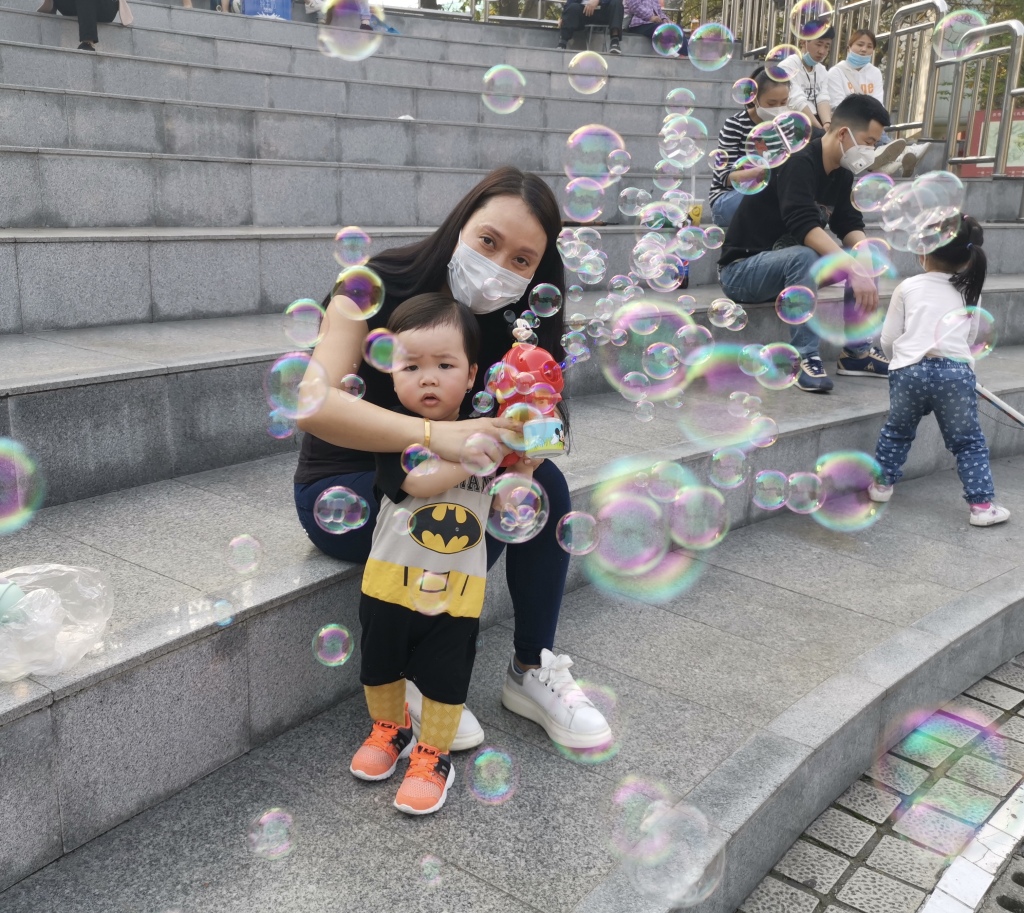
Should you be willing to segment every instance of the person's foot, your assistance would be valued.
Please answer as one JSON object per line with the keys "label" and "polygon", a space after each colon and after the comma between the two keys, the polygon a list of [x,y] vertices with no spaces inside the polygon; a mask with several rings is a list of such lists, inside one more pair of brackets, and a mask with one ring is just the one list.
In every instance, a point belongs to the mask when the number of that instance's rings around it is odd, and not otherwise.
{"label": "person's foot", "polygon": [[809,356],[801,360],[799,373],[796,385],[798,389],[808,392],[824,393],[833,389],[834,383],[827,375],[819,356]]}
{"label": "person's foot", "polygon": [[904,160],[906,152],[894,161],[876,169],[878,173],[885,174],[889,176],[903,176],[904,172]]}
{"label": "person's foot", "polygon": [[88,51],[95,52],[96,49],[93,43],[88,41],[84,41],[79,44],[78,49]]}
{"label": "person's foot", "polygon": [[368,21],[362,21],[358,29],[366,31],[373,31],[372,24]]}
{"label": "person's foot", "polygon": [[887,502],[892,498],[893,486],[872,481],[869,485],[868,490],[868,495],[871,501],[881,503]]}
{"label": "person's foot", "polygon": [[612,39],[610,43],[609,54],[615,56],[620,56],[621,54],[620,42],[619,39]]}
{"label": "person's foot", "polygon": [[899,162],[901,169],[901,176],[905,178],[913,177],[915,171],[929,151],[930,144],[926,143],[919,143],[908,146]]}
{"label": "person's foot", "polygon": [[375,721],[369,736],[355,754],[350,765],[350,772],[359,779],[375,782],[387,779],[394,773],[399,760],[410,755],[415,743],[408,708],[406,708],[405,726],[400,727],[390,721]]}
{"label": "person's foot", "polygon": [[894,139],[889,143],[879,148],[873,162],[870,170],[875,171],[880,171],[883,167],[896,161],[903,153],[906,148],[906,142],[902,139]]}
{"label": "person's foot", "polygon": [[[484,740],[484,733],[479,722],[473,713],[468,707],[464,706],[457,733],[450,750],[454,752],[468,750],[481,744]],[[406,699],[414,734],[419,737],[421,726],[423,696],[415,684],[407,680],[406,685]]]}
{"label": "person's foot", "polygon": [[394,801],[394,808],[411,815],[423,815],[433,813],[441,808],[454,781],[455,775],[450,756],[422,742],[417,742],[411,753],[409,767]]}
{"label": "person's foot", "polygon": [[541,667],[520,673],[516,671],[514,661],[510,660],[503,687],[501,700],[505,708],[542,726],[555,743],[567,748],[580,749],[597,747],[609,744],[612,740],[611,730],[606,720],[574,680],[569,671],[573,661],[566,655],[556,655],[544,648],[541,652]]}
{"label": "person's foot", "polygon": [[986,527],[1006,522],[1010,516],[1010,511],[1003,507],[991,503],[986,505],[971,505],[969,522],[971,526]]}
{"label": "person's foot", "polygon": [[873,346],[861,354],[855,354],[844,348],[838,361],[837,373],[841,375],[854,376],[888,377],[889,360],[881,350]]}
{"label": "person's foot", "polygon": [[563,50],[567,50],[567,41],[561,40],[557,43],[556,49]]}

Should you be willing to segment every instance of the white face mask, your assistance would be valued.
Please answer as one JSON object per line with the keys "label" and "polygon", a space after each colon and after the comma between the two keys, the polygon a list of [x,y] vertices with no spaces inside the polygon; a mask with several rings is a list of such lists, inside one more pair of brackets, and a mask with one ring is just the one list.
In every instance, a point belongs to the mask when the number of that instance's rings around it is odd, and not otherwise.
{"label": "white face mask", "polygon": [[756,106],[755,110],[758,117],[764,122],[774,121],[775,117],[790,111],[788,105],[784,105],[779,107],[765,108],[767,107]]}
{"label": "white face mask", "polygon": [[494,263],[486,257],[462,242],[460,233],[459,242],[448,265],[448,284],[454,298],[477,314],[487,314],[519,301],[527,289],[532,277],[523,277]]}
{"label": "white face mask", "polygon": [[[872,146],[856,143],[854,138],[854,145],[842,152],[840,165],[855,175],[867,169],[873,162],[876,155],[876,149]],[[852,131],[850,135],[853,138]]]}

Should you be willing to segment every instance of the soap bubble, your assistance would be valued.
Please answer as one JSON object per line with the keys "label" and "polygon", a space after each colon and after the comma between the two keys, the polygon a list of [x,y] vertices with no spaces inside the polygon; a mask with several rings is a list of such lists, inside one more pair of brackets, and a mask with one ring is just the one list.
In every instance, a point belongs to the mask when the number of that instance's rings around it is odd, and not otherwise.
{"label": "soap bubble", "polygon": [[704,243],[707,249],[711,250],[715,250],[719,249],[723,246],[725,238],[725,230],[719,226],[713,225],[703,230],[704,238]]}
{"label": "soap bubble", "polygon": [[476,751],[466,762],[465,775],[472,796],[478,801],[487,805],[501,805],[513,797],[518,787],[519,779],[518,767],[509,754],[504,750],[490,746],[484,746]]}
{"label": "soap bubble", "polygon": [[757,381],[763,388],[771,390],[780,390],[785,389],[795,384],[799,376],[801,357],[798,351],[791,345],[784,343],[771,343],[761,348],[760,356],[767,369],[757,376]]}
{"label": "soap bubble", "polygon": [[696,99],[694,94],[690,89],[683,87],[677,87],[670,90],[666,96],[665,105],[667,113],[672,114],[677,114],[689,116],[693,111],[696,104]]}
{"label": "soap bubble", "polygon": [[487,522],[487,532],[500,541],[508,543],[527,542],[539,533],[548,520],[548,497],[542,486],[535,479],[508,472],[490,482],[485,491],[498,505],[492,506]]}
{"label": "soap bubble", "polygon": [[284,440],[293,436],[296,430],[296,425],[294,420],[290,419],[278,409],[273,409],[268,413],[267,424],[267,430],[269,435],[278,440]]}
{"label": "soap bubble", "polygon": [[778,125],[771,121],[766,121],[756,125],[750,132],[745,142],[746,157],[758,156],[766,161],[770,168],[778,167],[788,159],[790,153],[788,145]]}
{"label": "soap bubble", "polygon": [[372,270],[365,266],[347,267],[338,275],[333,292],[332,303],[347,318],[358,320],[367,320],[379,311],[384,299],[384,288],[380,277]]}
{"label": "soap bubble", "polygon": [[473,396],[472,400],[473,410],[480,415],[485,415],[494,409],[494,400],[493,396],[485,391],[480,391]]}
{"label": "soap bubble", "polygon": [[298,299],[287,306],[283,315],[284,333],[296,345],[303,348],[314,348],[322,337],[321,328],[324,311],[318,303],[311,299]]}
{"label": "soap bubble", "polygon": [[336,233],[334,244],[334,257],[340,266],[345,267],[361,266],[367,263],[370,256],[369,251],[371,244],[370,236],[361,229],[355,226],[349,226],[341,229]]}
{"label": "soap bubble", "polygon": [[875,212],[881,209],[887,195],[892,189],[895,184],[894,179],[887,174],[879,173],[869,173],[855,179],[852,191],[852,202],[857,209],[863,212]]}
{"label": "soap bubble", "polygon": [[729,153],[721,149],[713,149],[707,155],[708,164],[712,171],[719,171],[729,166]]}
{"label": "soap bubble", "polygon": [[[420,573],[416,573],[410,583],[411,599],[414,608],[418,613],[429,616],[436,616],[446,612],[451,602],[453,595],[452,589],[449,585],[448,574],[425,570]],[[430,538],[433,534],[429,531],[424,531],[424,538]],[[432,509],[428,507],[419,509],[423,511]]]}
{"label": "soap bubble", "polygon": [[10,535],[26,526],[42,505],[45,495],[45,481],[34,458],[22,444],[10,438],[0,436],[0,535]]}
{"label": "soap bubble", "polygon": [[[668,115],[659,133],[659,148],[664,158],[669,159],[688,169],[697,165],[706,154],[708,139],[707,125],[698,118],[682,115]],[[659,189],[667,190],[676,188],[660,185],[655,182]]]}
{"label": "soap bubble", "polygon": [[892,262],[892,249],[884,238],[863,238],[850,248],[857,259],[857,266],[874,279],[884,276],[895,277],[896,269]]}
{"label": "soap bubble", "polygon": [[385,329],[379,328],[368,333],[364,341],[364,358],[367,364],[384,373],[392,373],[400,363],[403,357],[400,345],[395,336]]}
{"label": "soap bubble", "polygon": [[667,504],[675,501],[686,488],[698,484],[697,480],[693,473],[687,468],[678,463],[667,461],[661,461],[652,466],[648,475],[648,492],[653,499],[662,504]]}
{"label": "soap bubble", "polygon": [[[567,292],[567,297],[570,302],[575,303],[582,301],[584,295],[584,291],[581,286],[573,284],[568,287]],[[586,318],[581,316],[577,329],[581,329],[586,322]]]}
{"label": "soap bubble", "polygon": [[423,882],[429,886],[434,887],[440,884],[442,880],[442,873],[443,863],[441,859],[433,855],[426,855],[420,861],[419,866]]}
{"label": "soap bubble", "polygon": [[786,505],[792,512],[800,514],[810,514],[819,509],[823,503],[824,495],[821,479],[812,472],[795,472],[788,477],[788,490]]}
{"label": "soap bubble", "polygon": [[683,31],[679,26],[673,23],[663,23],[654,30],[651,40],[654,52],[663,57],[671,57],[678,56],[684,41]]}
{"label": "soap bubble", "polygon": [[578,178],[590,178],[605,188],[617,178],[609,170],[608,157],[612,151],[626,148],[626,144],[620,134],[608,127],[598,124],[590,124],[577,129],[567,139],[563,157],[565,174],[570,180]]}
{"label": "soap bubble", "polygon": [[[770,166],[763,157],[746,155],[740,158],[735,162],[729,178],[730,185],[741,194],[749,196],[761,192],[768,184],[770,177]],[[736,173],[740,171],[746,171],[745,175],[741,176]]]}
{"label": "soap bubble", "polygon": [[250,852],[263,859],[274,860],[288,856],[294,849],[293,829],[295,820],[291,814],[280,808],[271,808],[253,819],[248,828],[247,842]]}
{"label": "soap bubble", "polygon": [[317,498],[314,505],[314,520],[321,529],[328,533],[340,535],[359,528],[365,524],[369,516],[369,508],[367,502],[355,492],[343,486],[336,486],[325,489]]}
{"label": "soap bubble", "polygon": [[652,420],[655,416],[655,408],[654,403],[645,400],[635,403],[633,411],[633,415],[638,421],[646,423]]}
{"label": "soap bubble", "polygon": [[656,381],[667,380],[682,368],[682,364],[678,350],[668,342],[654,342],[644,350],[641,361],[644,370],[649,377]]}
{"label": "soap bubble", "polygon": [[244,534],[232,538],[228,545],[228,562],[235,571],[241,574],[250,573],[256,569],[262,556],[262,546],[256,538],[248,534]]}
{"label": "soap bubble", "polygon": [[632,371],[623,376],[618,388],[623,397],[631,402],[637,403],[647,398],[651,382],[647,375],[638,371]]}
{"label": "soap bubble", "polygon": [[621,176],[629,171],[631,164],[631,156],[629,152],[624,149],[618,149],[610,152],[608,156],[608,167],[611,174],[617,176]]}
{"label": "soap bubble", "polygon": [[560,519],[556,528],[556,540],[561,548],[571,555],[584,555],[589,553],[597,547],[598,541],[598,531],[597,522],[593,516],[585,512],[579,511],[570,511]]}
{"label": "soap bubble", "polygon": [[503,291],[503,285],[501,280],[497,277],[492,276],[483,281],[481,289],[485,298],[491,301],[496,301],[502,297]]}
{"label": "soap bubble", "polygon": [[[844,345],[876,337],[885,315],[884,308],[876,308],[873,312],[862,308],[851,298],[848,302],[841,297],[830,298],[819,295],[812,315],[807,324],[820,336],[838,345]],[[844,285],[855,271],[866,277],[866,271],[855,259],[845,252],[839,252],[821,258],[812,265],[810,272],[818,288],[830,285]]]}
{"label": "soap bubble", "polygon": [[724,67],[733,56],[734,48],[734,38],[732,32],[725,26],[720,23],[708,23],[700,26],[692,32],[688,44],[688,56],[692,65],[699,70],[706,72],[716,71]]}
{"label": "soap bubble", "polygon": [[731,490],[741,486],[747,478],[747,468],[746,455],[742,449],[732,447],[716,449],[711,456],[711,467],[709,475],[709,479],[716,488]]}
{"label": "soap bubble", "polygon": [[563,205],[563,211],[570,220],[581,222],[589,222],[598,218],[601,214],[604,203],[604,188],[601,183],[594,179],[586,177],[577,177],[567,183],[565,191],[566,199]]}
{"label": "soap bubble", "polygon": [[799,325],[807,322],[813,314],[816,301],[816,296],[814,291],[804,286],[790,286],[782,290],[776,300],[775,309],[780,320],[789,325]]}
{"label": "soap bubble", "polygon": [[755,102],[758,89],[756,81],[748,77],[744,77],[739,79],[733,84],[731,94],[732,99],[735,103],[744,107]]}
{"label": "soap bubble", "polygon": [[804,113],[797,111],[789,111],[778,115],[774,118],[773,122],[782,134],[791,153],[799,152],[808,145],[812,137],[812,126],[810,118]]}
{"label": "soap bubble", "polygon": [[318,662],[325,666],[336,667],[344,664],[351,658],[354,648],[354,639],[348,629],[339,624],[328,624],[319,629],[314,636],[312,643],[314,654]]}
{"label": "soap bubble", "polygon": [[934,27],[932,43],[935,54],[940,60],[960,59],[979,51],[987,42],[987,37],[977,37],[965,41],[967,32],[986,25],[986,17],[977,9],[965,8],[947,14]]}
{"label": "soap bubble", "polygon": [[410,534],[416,528],[416,522],[414,516],[410,510],[402,508],[397,508],[393,513],[391,526],[394,533],[401,536]]}
{"label": "soap bubble", "polygon": [[790,75],[781,65],[786,58],[794,54],[798,56],[802,53],[794,44],[781,44],[775,46],[767,53],[764,63],[765,72],[772,80],[782,83],[789,81]]}
{"label": "soap bubble", "polygon": [[701,550],[708,549],[718,544],[727,533],[729,526],[728,514],[723,495],[715,489],[705,486],[693,486],[684,490],[677,499],[668,506],[669,514],[670,533],[674,542],[686,549]]}
{"label": "soap bubble", "polygon": [[772,511],[780,509],[786,504],[789,490],[789,480],[786,474],[776,470],[764,470],[757,473],[754,480],[753,504],[762,509]]}
{"label": "soap bubble", "polygon": [[[362,61],[374,54],[380,46],[383,36],[382,32],[360,29],[363,13],[359,0],[328,0],[323,7],[327,20],[319,25],[317,40],[319,48],[324,55],[350,62]],[[382,6],[375,3],[370,6],[371,11],[380,21],[384,21],[384,11]]]}
{"label": "soap bubble", "polygon": [[789,16],[789,24],[792,35],[798,40],[813,40],[822,36],[831,25],[834,11],[832,4],[825,0],[801,0],[792,7]]}
{"label": "soap bubble", "polygon": [[727,328],[733,324],[738,310],[742,307],[730,299],[722,297],[713,300],[708,307],[707,314],[708,321],[714,326],[722,328]]}
{"label": "soap bubble", "polygon": [[671,190],[679,186],[686,175],[687,166],[680,162],[670,158],[666,158],[658,161],[655,166],[653,182],[656,188],[663,190]]}
{"label": "soap bubble", "polygon": [[819,524],[830,530],[841,532],[856,532],[867,528],[877,522],[888,505],[872,501],[866,492],[870,483],[883,481],[881,467],[874,458],[865,453],[851,450],[833,452],[820,456],[816,464],[815,473],[822,482],[822,504],[812,515]]}
{"label": "soap bubble", "polygon": [[264,389],[268,406],[283,417],[292,421],[312,415],[321,407],[328,394],[328,380],[326,370],[307,353],[293,352],[278,358],[268,370],[264,378]]}
{"label": "soap bubble", "polygon": [[518,110],[524,102],[524,92],[527,81],[520,71],[511,65],[499,64],[488,69],[483,78],[483,90],[481,97],[485,106],[494,113],[501,115],[508,115]]}
{"label": "soap bubble", "polygon": [[633,217],[639,214],[642,208],[650,203],[652,199],[651,194],[645,190],[633,187],[627,187],[622,190],[619,195],[619,202],[618,207],[620,212],[627,217]]}
{"label": "soap bubble", "polygon": [[496,459],[488,455],[488,450],[493,449],[494,439],[481,432],[476,432],[468,437],[465,442],[460,457],[460,464],[469,472],[478,476],[487,476],[494,472],[497,467],[500,457]]}
{"label": "soap bubble", "polygon": [[590,50],[577,53],[568,64],[568,81],[571,87],[580,94],[589,95],[595,94],[606,86],[608,78],[608,62],[599,54]]}
{"label": "soap bubble", "polygon": [[544,318],[554,316],[562,307],[562,294],[558,287],[549,283],[540,283],[532,289],[529,298],[530,309],[539,317]]}
{"label": "soap bubble", "polygon": [[440,467],[440,458],[425,446],[414,442],[403,451],[400,459],[402,468],[407,474],[420,477],[430,475],[437,471]]}
{"label": "soap bubble", "polygon": [[779,430],[777,422],[769,416],[759,415],[751,419],[749,439],[752,446],[764,449],[775,444],[778,438]]}
{"label": "soap bubble", "polygon": [[[980,307],[954,309],[944,314],[936,324],[934,349],[945,357],[966,363],[968,351],[975,360],[989,355],[997,342],[997,335],[994,319],[990,312]],[[973,342],[967,343],[974,326],[978,328]]]}
{"label": "soap bubble", "polygon": [[708,328],[698,325],[692,325],[681,328],[677,337],[677,347],[684,363],[691,366],[699,364],[711,357],[715,343],[711,332]]}
{"label": "soap bubble", "polygon": [[340,389],[344,392],[357,399],[363,398],[365,391],[365,383],[362,378],[355,374],[347,374],[341,380],[340,385]]}
{"label": "soap bubble", "polygon": [[762,345],[754,343],[743,347],[740,352],[737,360],[738,366],[743,373],[751,377],[756,377],[766,371],[768,367],[762,356]]}

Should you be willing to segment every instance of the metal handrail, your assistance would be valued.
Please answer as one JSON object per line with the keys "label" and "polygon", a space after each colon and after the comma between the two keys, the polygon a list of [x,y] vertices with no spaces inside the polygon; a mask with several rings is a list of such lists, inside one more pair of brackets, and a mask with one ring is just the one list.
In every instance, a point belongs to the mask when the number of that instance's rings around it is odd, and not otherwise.
{"label": "metal handrail", "polygon": [[[951,168],[969,164],[992,164],[992,177],[1006,177],[1009,147],[1013,123],[1013,110],[1018,97],[1024,96],[1024,87],[1018,86],[1024,49],[1024,24],[1015,19],[973,28],[964,34],[961,43],[967,44],[977,39],[1009,36],[1012,42],[1006,47],[984,48],[958,59],[939,60],[934,66],[924,120],[925,135],[931,136],[934,131],[935,110],[942,76],[947,69],[953,68],[952,92],[946,142],[946,159]],[[983,135],[978,137],[978,154],[968,154],[978,126],[979,100],[982,94],[982,83],[986,66],[991,60],[992,68],[980,128],[984,132],[991,122],[994,109],[996,76],[999,60],[1007,57],[1007,79],[1003,90],[994,155],[985,154],[987,143]],[[966,92],[968,68],[973,68],[973,80],[962,154],[957,148],[959,131]]]}
{"label": "metal handrail", "polygon": [[885,75],[885,106],[894,118],[888,132],[899,133],[920,130],[924,124],[933,69],[937,61],[933,46],[932,37],[935,25],[949,11],[945,0],[922,0],[899,8],[893,16],[889,31],[878,35],[879,44],[885,43],[886,50],[882,65]]}

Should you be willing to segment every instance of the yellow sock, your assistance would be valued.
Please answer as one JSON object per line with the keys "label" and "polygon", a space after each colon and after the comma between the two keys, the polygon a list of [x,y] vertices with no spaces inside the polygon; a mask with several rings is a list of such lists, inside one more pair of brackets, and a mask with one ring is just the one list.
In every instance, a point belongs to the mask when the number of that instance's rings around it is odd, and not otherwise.
{"label": "yellow sock", "polygon": [[390,721],[399,726],[405,726],[405,695],[406,683],[403,678],[389,684],[378,686],[363,686],[368,709],[371,717],[374,721]]}
{"label": "yellow sock", "polygon": [[420,740],[443,753],[448,753],[457,733],[464,704],[445,704],[436,702],[424,696],[423,700],[422,721]]}

